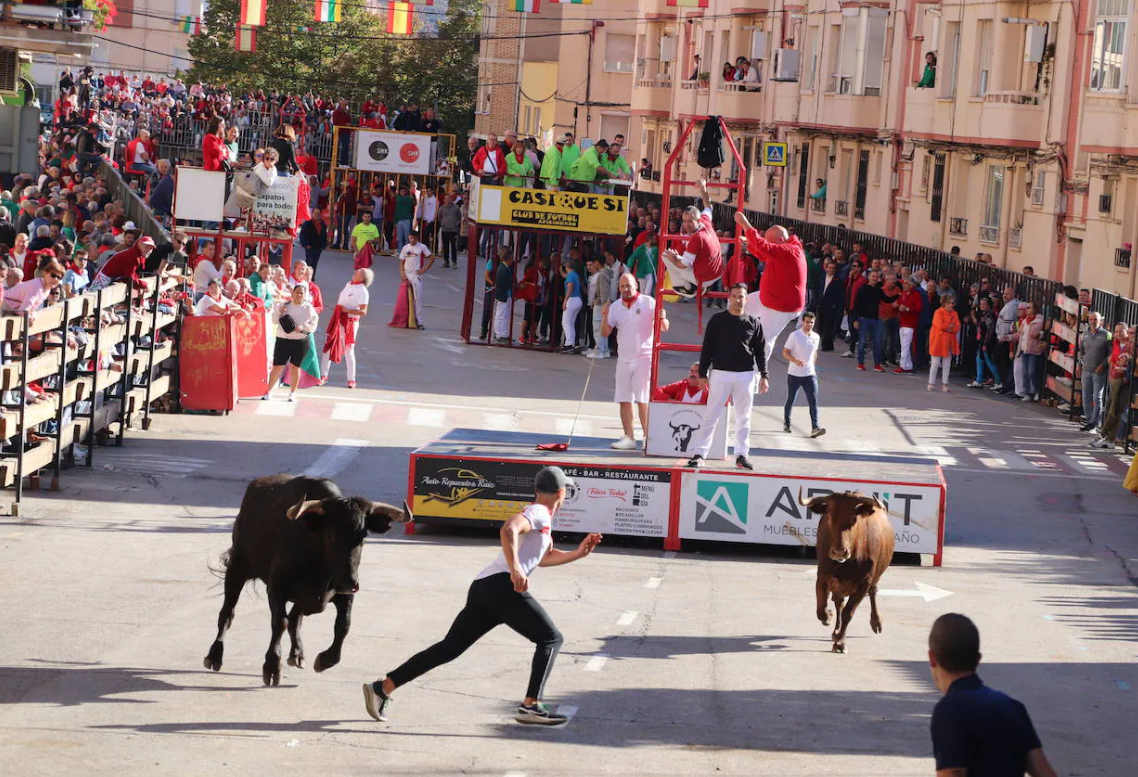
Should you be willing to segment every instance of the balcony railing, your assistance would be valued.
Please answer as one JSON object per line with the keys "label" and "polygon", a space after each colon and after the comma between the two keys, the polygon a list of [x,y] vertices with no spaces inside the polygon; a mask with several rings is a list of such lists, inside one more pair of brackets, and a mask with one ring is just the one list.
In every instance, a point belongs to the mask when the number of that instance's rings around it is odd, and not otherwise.
{"label": "balcony railing", "polygon": [[4,2],[2,8],[4,21],[23,22],[56,26],[77,28],[90,25],[94,18],[94,11],[78,8],[66,7],[62,4],[36,4]]}
{"label": "balcony railing", "polygon": [[625,73],[629,74],[633,73],[634,67],[634,63],[630,61],[610,61],[606,60],[604,63],[604,71],[612,73]]}
{"label": "balcony railing", "polygon": [[1033,92],[1003,91],[988,91],[984,96],[984,103],[991,103],[1021,105],[1030,105],[1035,106],[1039,104],[1040,94]]}
{"label": "balcony railing", "polygon": [[722,82],[718,88],[719,91],[732,92],[762,92],[762,83],[732,82]]}
{"label": "balcony railing", "polygon": [[1116,248],[1114,263],[1116,268],[1127,269],[1131,268],[1131,250],[1124,248]]}
{"label": "balcony railing", "polygon": [[826,211],[826,200],[822,198],[810,198],[810,210],[815,213],[819,213],[824,214]]}
{"label": "balcony railing", "polygon": [[968,218],[950,218],[949,223],[949,233],[958,236],[967,236],[968,222]]}
{"label": "balcony railing", "polygon": [[1020,249],[1022,246],[1022,228],[1013,228],[1008,230],[1008,247],[1014,249]]}
{"label": "balcony railing", "polygon": [[980,226],[979,237],[981,243],[995,245],[999,245],[1000,229],[998,226]]}
{"label": "balcony railing", "polygon": [[854,220],[865,220],[865,213],[864,206],[855,206],[854,211]]}
{"label": "balcony railing", "polygon": [[834,206],[834,215],[841,217],[848,217],[849,213],[849,201],[835,201]]}
{"label": "balcony railing", "polygon": [[669,73],[658,73],[653,75],[646,74],[642,74],[637,81],[637,86],[643,88],[672,88],[672,75]]}
{"label": "balcony railing", "polygon": [[708,92],[710,85],[709,81],[696,79],[698,80],[684,80],[680,82],[680,86],[681,90],[689,91]]}

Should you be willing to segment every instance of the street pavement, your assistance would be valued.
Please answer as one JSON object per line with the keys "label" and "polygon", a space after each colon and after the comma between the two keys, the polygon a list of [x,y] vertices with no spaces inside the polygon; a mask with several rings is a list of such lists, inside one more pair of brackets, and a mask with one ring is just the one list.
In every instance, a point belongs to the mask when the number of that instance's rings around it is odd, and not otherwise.
{"label": "street pavement", "polygon": [[[214,638],[222,587],[213,573],[247,482],[274,472],[318,472],[334,478],[345,492],[397,503],[406,495],[408,453],[451,428],[518,429],[561,438],[569,432],[590,364],[582,357],[463,345],[456,335],[463,270],[435,269],[425,282],[426,331],[388,329],[398,276],[393,258],[378,267],[370,311],[360,335],[359,389],[347,390],[340,366],[327,386],[303,392],[298,403],[243,401],[232,415],[158,415],[150,431],[132,431],[121,448],[96,449],[94,469],[65,471],[61,491],[30,493],[19,518],[0,519],[0,733],[0,772],[6,775],[196,775],[222,773],[437,775],[925,775],[933,772],[928,717],[938,696],[928,677],[927,628],[942,612],[966,612],[982,630],[983,679],[1026,703],[1052,763],[1066,776],[1134,774],[1138,623],[1138,502],[1120,487],[1126,461],[1086,446],[1089,439],[1053,410],[1001,400],[954,383],[952,394],[926,393],[922,377],[857,373],[851,361],[826,353],[821,363],[824,438],[810,440],[805,406],[796,408],[794,434],[780,431],[786,365],[773,365],[771,395],[757,399],[752,440],[755,447],[864,455],[867,477],[889,475],[873,454],[919,454],[940,459],[948,484],[945,566],[896,563],[882,579],[884,634],[871,635],[864,607],[851,626],[847,655],[830,654],[829,630],[814,619],[812,562],[797,549],[693,544],[667,554],[654,542],[610,538],[586,561],[536,572],[531,588],[566,636],[546,696],[574,716],[557,730],[519,726],[511,718],[528,674],[531,645],[507,629],[495,630],[462,657],[398,691],[389,723],[375,723],[364,711],[359,687],[444,635],[472,579],[496,553],[494,532],[429,527],[410,537],[397,530],[366,543],[351,630],[340,665],[322,674],[284,666],[281,687],[263,688],[260,669],[270,630],[263,584],[245,588],[219,674],[203,670],[201,661]],[[618,437],[611,360],[596,362],[575,434]],[[317,276],[330,308],[350,271],[348,255],[327,253]],[[308,662],[331,640],[332,614],[305,619]],[[670,307],[676,337],[694,332],[694,305]],[[663,377],[680,379],[687,358],[669,354]]]}

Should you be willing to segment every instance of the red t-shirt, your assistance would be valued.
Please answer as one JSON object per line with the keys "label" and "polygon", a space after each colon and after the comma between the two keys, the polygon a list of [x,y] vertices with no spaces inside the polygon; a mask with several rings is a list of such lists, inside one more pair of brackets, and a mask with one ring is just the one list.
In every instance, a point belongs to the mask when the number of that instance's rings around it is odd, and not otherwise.
{"label": "red t-shirt", "polygon": [[719,239],[714,230],[710,215],[704,212],[700,219],[701,227],[689,237],[684,249],[684,253],[690,253],[696,256],[691,269],[697,281],[702,284],[722,277],[724,269]]}
{"label": "red t-shirt", "polygon": [[760,282],[759,300],[765,308],[783,312],[795,312],[805,308],[806,291],[806,260],[803,246],[797,236],[792,236],[785,243],[776,244],[766,240],[755,228],[747,230],[747,247],[749,252],[766,263]]}
{"label": "red t-shirt", "polygon": [[[657,388],[652,400],[665,400],[682,402],[686,399],[688,403],[697,404],[707,404],[709,390],[705,387],[692,388],[686,379]],[[698,400],[692,401],[698,394]]]}
{"label": "red t-shirt", "polygon": [[102,267],[98,274],[106,276],[112,280],[120,280],[129,279],[133,281],[138,279],[138,272],[144,268],[145,260],[135,246],[116,253],[111,256]]}

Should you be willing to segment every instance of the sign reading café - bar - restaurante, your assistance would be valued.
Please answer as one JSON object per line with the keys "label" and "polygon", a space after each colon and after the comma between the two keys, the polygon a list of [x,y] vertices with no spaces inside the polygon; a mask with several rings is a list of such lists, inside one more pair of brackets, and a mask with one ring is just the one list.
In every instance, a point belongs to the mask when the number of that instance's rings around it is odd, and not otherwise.
{"label": "sign reading caf\u00e9 - bar - restaurante", "polygon": [[493,225],[516,229],[542,229],[593,234],[623,235],[627,228],[627,212],[628,196],[565,192],[487,185],[476,182],[471,193],[471,217],[480,224]]}

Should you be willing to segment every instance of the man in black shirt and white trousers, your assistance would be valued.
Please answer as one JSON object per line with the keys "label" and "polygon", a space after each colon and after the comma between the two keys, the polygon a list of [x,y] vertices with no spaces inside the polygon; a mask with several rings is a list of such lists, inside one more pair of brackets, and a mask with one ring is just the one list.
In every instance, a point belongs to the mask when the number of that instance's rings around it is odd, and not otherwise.
{"label": "man in black shirt and white trousers", "polygon": [[743,311],[747,296],[747,284],[737,283],[730,288],[727,310],[718,313],[710,319],[705,330],[699,364],[700,381],[709,387],[709,396],[692,457],[687,465],[694,468],[701,467],[710,449],[712,437],[720,421],[725,421],[725,403],[729,396],[733,404],[736,433],[734,448],[737,468],[752,470],[753,466],[748,459],[751,409],[753,401],[752,389],[756,371],[760,376],[759,393],[766,393],[769,389],[765,352],[765,340],[759,320]]}

